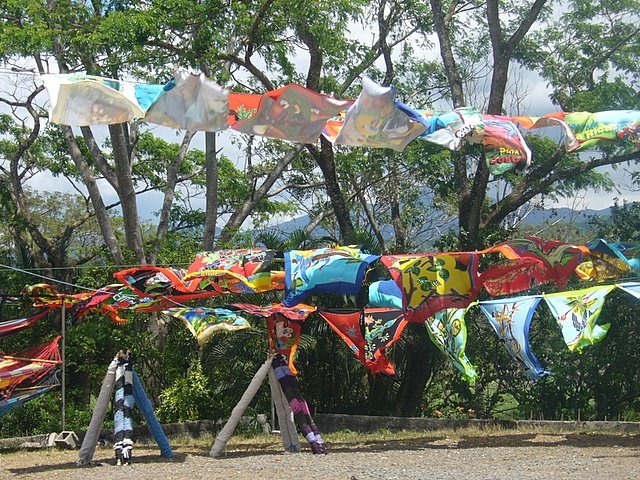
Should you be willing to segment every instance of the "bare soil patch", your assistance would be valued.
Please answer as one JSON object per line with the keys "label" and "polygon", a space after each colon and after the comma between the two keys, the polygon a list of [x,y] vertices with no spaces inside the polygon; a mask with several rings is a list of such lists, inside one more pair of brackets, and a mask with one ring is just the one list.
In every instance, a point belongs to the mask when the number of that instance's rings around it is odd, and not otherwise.
{"label": "bare soil patch", "polygon": [[224,458],[215,459],[208,456],[211,443],[174,446],[175,458],[170,460],[161,458],[156,447],[135,445],[132,466],[115,466],[112,448],[101,447],[96,450],[93,466],[80,468],[75,466],[78,450],[60,450],[18,451],[0,454],[0,479],[45,479],[55,478],[93,480],[108,478],[116,480],[207,479],[215,478],[247,480],[270,479],[334,479],[357,480],[382,479],[445,479],[462,478],[485,479],[638,479],[640,469],[640,435],[574,433],[493,433],[477,432],[469,433],[407,432],[392,434],[385,432],[368,435],[355,434],[350,438],[336,434],[327,436],[329,455],[315,456],[306,448],[299,454],[283,454],[278,437],[231,438]]}

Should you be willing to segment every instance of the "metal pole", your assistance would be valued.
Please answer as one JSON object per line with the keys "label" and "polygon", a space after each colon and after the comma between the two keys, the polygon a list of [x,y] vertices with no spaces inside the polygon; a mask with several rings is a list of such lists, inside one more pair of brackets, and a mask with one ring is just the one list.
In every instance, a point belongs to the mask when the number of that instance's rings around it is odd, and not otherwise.
{"label": "metal pole", "polygon": [[62,369],[61,388],[62,396],[62,400],[61,423],[62,431],[65,431],[65,420],[66,398],[66,376],[65,359],[66,327],[66,310],[65,300],[63,299],[62,307],[61,312],[61,349]]}

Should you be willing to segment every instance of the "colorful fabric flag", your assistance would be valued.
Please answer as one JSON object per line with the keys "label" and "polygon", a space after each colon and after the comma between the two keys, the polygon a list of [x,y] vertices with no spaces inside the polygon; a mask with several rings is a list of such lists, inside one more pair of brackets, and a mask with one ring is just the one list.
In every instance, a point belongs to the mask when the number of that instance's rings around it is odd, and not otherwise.
{"label": "colorful fabric flag", "polygon": [[275,352],[282,355],[288,359],[288,365],[293,375],[297,375],[298,372],[294,364],[304,322],[304,320],[293,320],[288,318],[281,314],[274,314],[266,318],[270,349]]}
{"label": "colorful fabric flag", "polygon": [[[258,135],[295,142],[306,143],[315,143],[321,134],[327,121],[338,114],[354,102],[347,100],[339,100],[329,96],[320,94],[299,85],[292,84],[265,94],[261,96],[257,109],[254,114],[246,118],[239,118],[232,124],[231,128],[237,131],[252,135]],[[244,110],[249,111],[253,110],[245,106]]]}
{"label": "colorful fabric flag", "polygon": [[83,315],[88,314],[92,311],[110,317],[114,323],[126,323],[126,319],[119,316],[122,311],[132,310],[138,312],[156,312],[172,306],[185,299],[179,296],[174,297],[170,295],[153,297],[145,296],[141,296],[134,292],[130,287],[118,284],[114,284],[104,288],[114,291],[112,295],[108,295],[108,291],[100,295],[102,301],[88,311],[81,314]]}
{"label": "colorful fabric flag", "polygon": [[561,328],[564,339],[570,351],[576,351],[581,352],[583,348],[601,341],[608,331],[610,324],[598,325],[596,323],[601,311],[606,295],[616,286],[611,285],[607,286],[598,286],[580,290],[550,294],[545,294],[544,298]]}
{"label": "colorful fabric flag", "polygon": [[52,311],[52,309],[46,309],[28,317],[21,318],[7,321],[0,322],[0,337],[11,335],[24,329],[32,327],[34,325],[42,318]]}
{"label": "colorful fabric flag", "polygon": [[281,268],[282,253],[275,250],[254,248],[250,249],[224,250],[197,253],[195,261],[190,265],[184,278],[185,282],[196,281],[197,290],[213,290],[223,293],[253,293],[284,289],[284,272],[275,267]]}
{"label": "colorful fabric flag", "polygon": [[58,344],[62,337],[58,336],[48,343],[10,355],[0,354],[0,389],[4,389],[0,397],[7,397],[16,386],[27,380],[34,382],[44,377],[54,369],[61,363],[61,357]]}
{"label": "colorful fabric flag", "polygon": [[640,148],[640,111],[630,110],[617,110],[592,113],[584,112],[564,113],[563,120],[571,130],[579,145],[574,151],[579,151],[596,148],[602,144],[615,142],[624,143],[636,149]]}
{"label": "colorful fabric flag", "polygon": [[530,378],[535,379],[541,378],[551,373],[545,370],[531,350],[529,340],[529,334],[532,317],[542,297],[538,296],[523,296],[513,298],[479,302],[479,306],[502,342],[511,355]]}
{"label": "colorful fabric flag", "polygon": [[626,274],[631,271],[636,273],[640,273],[640,245],[620,242],[610,242],[603,239],[597,239],[584,245],[589,249],[590,253],[587,261],[580,264],[576,269],[576,273],[584,280],[594,280],[600,282],[613,278],[617,278]]}
{"label": "colorful fabric flag", "polygon": [[541,128],[556,127],[560,126],[564,135],[564,144],[567,152],[571,152],[577,150],[580,145],[571,129],[565,121],[563,120],[565,112],[556,112],[539,117],[523,116],[515,116],[509,117],[513,122],[525,129],[536,129]]}
{"label": "colorful fabric flag", "polygon": [[516,239],[501,243],[482,251],[482,254],[498,252],[504,255],[510,262],[492,266],[480,274],[480,280],[484,288],[493,296],[504,295],[521,292],[529,289],[536,285],[553,282],[560,288],[564,288],[568,280],[575,272],[576,267],[582,262],[589,253],[589,249],[584,246],[577,246],[558,241],[546,241],[533,236],[525,239]]}
{"label": "colorful fabric flag", "polygon": [[394,86],[381,86],[367,76],[363,76],[362,85],[362,91],[358,98],[348,110],[343,119],[327,122],[324,134],[327,139],[338,145],[361,146],[379,148],[389,148],[397,151],[401,151],[413,140],[424,132],[426,128],[423,124],[414,121],[395,104],[395,98],[396,92]]}
{"label": "colorful fabric flag", "polygon": [[[119,310],[131,308],[134,306],[136,300],[140,300],[139,296],[133,293],[131,289],[120,284],[112,284],[104,287],[94,292],[86,299],[74,305],[72,312],[77,322],[91,315],[99,315],[109,317],[114,323],[119,324],[125,323],[127,321],[119,316]],[[113,298],[118,295],[122,290],[126,290],[131,293],[132,301],[125,306],[119,307],[115,306],[119,303]]]}
{"label": "colorful fabric flag", "polygon": [[292,307],[287,307],[281,304],[273,304],[265,306],[260,306],[251,304],[237,303],[232,305],[250,314],[266,318],[276,314],[279,314],[291,320],[306,320],[310,314],[318,309],[314,306],[308,305],[300,303]]}
{"label": "colorful fabric flag", "polygon": [[305,299],[308,295],[324,293],[336,293],[348,295],[356,295],[362,286],[367,271],[373,262],[377,261],[379,256],[362,253],[359,249],[350,247],[336,247],[311,250],[292,250],[285,253],[285,297],[282,304],[289,307],[296,305]]}
{"label": "colorful fabric flag", "polygon": [[208,131],[213,132],[228,129],[229,98],[229,92],[206,78],[204,74],[192,74],[183,69],[179,69],[174,76],[163,88],[161,93],[148,109],[144,117],[145,121],[177,129],[193,131]]}
{"label": "colorful fabric flag", "polygon": [[177,301],[185,301],[216,296],[227,292],[214,283],[201,286],[197,281],[186,280],[187,270],[170,267],[142,266],[115,272],[114,277],[124,284],[128,286],[141,297],[164,297],[171,298]]}
{"label": "colorful fabric flag", "polygon": [[468,308],[449,308],[438,312],[424,323],[431,340],[438,348],[441,352],[445,354],[453,366],[461,372],[465,380],[474,383],[477,374],[475,368],[468,359],[465,352],[467,337],[467,330],[465,320],[465,315]]}
{"label": "colorful fabric flag", "polygon": [[578,151],[595,148],[602,144],[617,142],[636,148],[640,148],[640,111],[634,110],[617,110],[592,113],[588,112],[557,112],[540,117],[513,117],[513,120],[518,122],[525,128],[538,128],[559,125],[563,128],[565,135],[565,147],[567,151]]}
{"label": "colorful fabric flag", "polygon": [[484,127],[484,133],[482,142],[487,165],[492,175],[501,175],[509,171],[522,172],[530,165],[532,155],[530,150],[516,125],[505,117],[493,115],[482,115]]}
{"label": "colorful fabric flag", "polygon": [[442,146],[451,150],[460,150],[463,140],[473,143],[481,143],[484,133],[484,124],[481,113],[472,107],[461,107],[449,112],[443,112],[424,110],[415,110],[400,102],[396,102],[397,106],[413,120],[423,124],[426,129],[418,138]]}
{"label": "colorful fabric flag", "polygon": [[142,267],[136,267],[119,271],[114,273],[115,278],[132,289],[137,294],[141,297],[156,297],[170,294],[175,291],[175,285],[183,280],[184,273],[177,269],[152,266],[146,266]]}
{"label": "colorful fabric flag", "polygon": [[301,332],[304,322],[310,314],[316,311],[316,307],[303,304],[299,304],[293,307],[287,307],[281,304],[274,304],[266,306],[259,306],[251,304],[233,304],[233,306],[253,315],[260,316],[267,319],[267,328],[269,335],[269,341],[271,349],[276,352],[287,357],[289,362],[289,367],[294,376],[298,373],[294,364],[297,349],[299,344]]}
{"label": "colorful fabric flag", "polygon": [[368,297],[368,307],[374,308],[378,307],[402,309],[402,292],[394,280],[373,281],[369,286]]}
{"label": "colorful fabric flag", "polygon": [[52,285],[44,283],[28,285],[22,289],[21,294],[27,301],[30,301],[32,306],[36,308],[41,308],[54,309],[61,308],[63,304],[68,308],[72,308],[77,304],[89,298],[92,294],[91,292],[85,292],[71,295],[59,293],[57,289]]}
{"label": "colorful fabric flag", "polygon": [[185,308],[174,307],[161,311],[164,314],[176,317],[182,321],[196,339],[199,345],[203,346],[215,333],[223,331],[234,331],[247,328],[251,326],[247,320],[233,312],[227,309],[221,308],[209,308],[205,307]]}
{"label": "colorful fabric flag", "polygon": [[423,323],[438,311],[448,308],[464,308],[474,301],[480,291],[480,284],[478,280],[478,257],[476,253],[446,253],[430,255],[389,255],[381,257],[381,261],[389,270],[393,279],[402,292],[405,317],[409,322]]}
{"label": "colorful fabric flag", "polygon": [[630,294],[634,296],[635,298],[640,299],[640,282],[626,282],[624,283],[615,284],[617,285],[615,286]]}
{"label": "colorful fabric flag", "polygon": [[146,109],[162,92],[162,85],[142,85],[113,79],[81,74],[46,74],[41,77],[49,95],[51,104],[49,115],[51,122],[61,124],[75,126],[106,125],[127,122],[144,117]]}
{"label": "colorful fabric flag", "polygon": [[59,385],[50,385],[48,386],[27,388],[25,389],[16,389],[10,398],[5,398],[0,401],[0,417],[1,417],[22,405],[36,398],[58,386]]}
{"label": "colorful fabric flag", "polygon": [[383,351],[397,341],[400,337],[408,322],[403,318],[402,309],[374,308],[376,309],[365,309],[363,315],[364,337],[364,351],[365,365],[370,366],[388,363]]}
{"label": "colorful fabric flag", "polygon": [[395,376],[395,368],[385,355],[384,350],[397,340],[406,326],[406,322],[403,318],[401,310],[389,309],[365,309],[364,311],[358,310],[324,311],[319,313],[331,327],[345,342],[360,361],[373,373],[382,373],[389,376]]}

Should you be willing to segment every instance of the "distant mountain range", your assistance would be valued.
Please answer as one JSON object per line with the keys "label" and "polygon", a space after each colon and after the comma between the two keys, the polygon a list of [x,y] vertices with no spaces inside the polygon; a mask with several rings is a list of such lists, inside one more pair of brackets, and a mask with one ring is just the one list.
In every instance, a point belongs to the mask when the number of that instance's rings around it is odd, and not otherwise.
{"label": "distant mountain range", "polygon": [[610,208],[599,210],[587,209],[578,211],[563,207],[561,208],[557,208],[538,210],[530,213],[523,221],[524,224],[529,225],[537,225],[548,221],[551,222],[561,219],[565,221],[571,221],[579,225],[586,224],[591,216],[606,216],[610,215]]}
{"label": "distant mountain range", "polygon": [[[565,207],[539,210],[530,213],[522,222],[525,225],[539,225],[548,222],[553,222],[559,220],[570,221],[578,225],[586,225],[590,217],[597,216],[608,216],[610,213],[610,208],[599,210],[587,209],[579,211],[574,210]],[[272,227],[285,233],[289,233],[297,229],[304,229],[309,223],[309,215],[304,215],[275,225]]]}

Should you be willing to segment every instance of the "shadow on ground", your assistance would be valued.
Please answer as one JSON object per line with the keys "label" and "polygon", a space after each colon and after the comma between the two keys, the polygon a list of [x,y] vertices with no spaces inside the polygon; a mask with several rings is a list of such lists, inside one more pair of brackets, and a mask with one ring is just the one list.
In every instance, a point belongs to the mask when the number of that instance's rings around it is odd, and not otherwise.
{"label": "shadow on ground", "polygon": [[[77,466],[75,461],[62,463],[41,464],[23,468],[8,468],[7,471],[15,475],[20,475],[44,472],[105,468],[105,476],[108,476],[109,472],[105,467],[114,466],[116,461],[112,456],[95,459],[90,465]],[[186,457],[186,453],[178,452],[174,452],[174,456],[171,460],[155,454],[149,454],[136,456],[134,451],[133,463],[138,464],[147,464],[151,465],[161,463],[181,463],[185,461]],[[127,468],[125,465],[117,468]]]}

